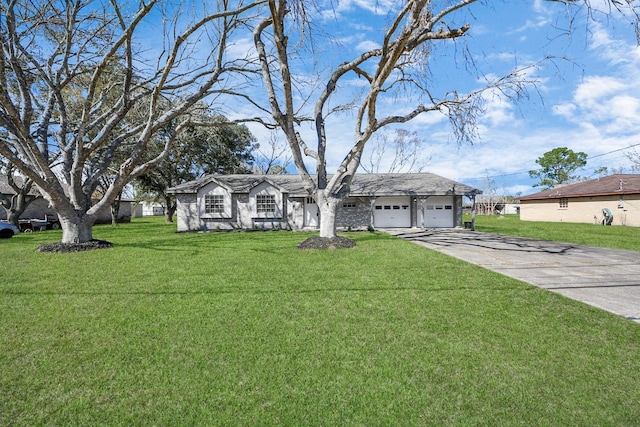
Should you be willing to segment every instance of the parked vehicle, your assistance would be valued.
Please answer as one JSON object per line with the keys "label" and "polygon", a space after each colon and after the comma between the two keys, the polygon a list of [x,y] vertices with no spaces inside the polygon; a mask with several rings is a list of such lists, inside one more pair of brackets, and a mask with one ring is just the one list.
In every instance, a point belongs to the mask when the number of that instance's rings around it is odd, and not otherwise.
{"label": "parked vehicle", "polygon": [[55,229],[60,229],[60,224],[57,218],[53,218],[45,216],[45,219],[24,219],[19,221],[20,231],[24,232],[41,231]]}
{"label": "parked vehicle", "polygon": [[0,238],[9,238],[20,232],[18,228],[6,222],[0,222]]}

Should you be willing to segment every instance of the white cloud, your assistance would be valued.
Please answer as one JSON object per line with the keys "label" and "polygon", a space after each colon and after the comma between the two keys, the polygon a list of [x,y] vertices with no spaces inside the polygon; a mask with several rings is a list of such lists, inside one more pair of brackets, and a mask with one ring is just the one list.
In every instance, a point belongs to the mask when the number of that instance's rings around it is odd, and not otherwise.
{"label": "white cloud", "polygon": [[[611,136],[615,134],[626,135],[630,133],[640,133],[640,74],[637,70],[640,62],[626,59],[622,61],[616,61],[615,71],[607,75],[593,75],[585,77],[575,88],[571,101],[554,105],[554,112],[564,117],[571,122],[579,124],[583,127],[590,125],[598,129],[605,136]],[[609,45],[603,45],[604,57],[610,58]],[[634,64],[630,68],[629,64]]]}
{"label": "white cloud", "polygon": [[479,118],[482,123],[490,122],[488,124],[493,127],[502,125],[502,124],[514,121],[513,109],[514,109],[513,105],[501,96],[495,93],[490,94],[488,93],[484,95],[485,101],[485,108],[486,112]]}
{"label": "white cloud", "polygon": [[575,104],[571,103],[565,103],[563,104],[558,104],[554,106],[553,105],[552,111],[553,113],[564,117],[568,119],[569,119],[574,116],[576,109],[577,111],[577,107]]}
{"label": "white cloud", "polygon": [[341,0],[337,3],[336,12],[344,12],[351,11],[358,8],[364,9],[375,14],[380,15],[387,14],[397,6],[397,1],[391,0],[379,0],[375,1],[371,0]]}
{"label": "white cloud", "polygon": [[377,49],[381,47],[379,43],[371,40],[364,40],[356,45],[356,50],[360,52],[366,52],[372,50]]}
{"label": "white cloud", "polygon": [[533,19],[526,20],[525,24],[508,34],[521,33],[527,32],[531,30],[535,30],[546,27],[551,23],[550,19],[544,16],[538,16]]}
{"label": "white cloud", "polygon": [[588,107],[593,107],[602,99],[609,97],[626,89],[627,84],[621,80],[617,78],[609,76],[592,76],[586,78],[577,88],[574,95],[574,101],[580,105],[585,105]]}

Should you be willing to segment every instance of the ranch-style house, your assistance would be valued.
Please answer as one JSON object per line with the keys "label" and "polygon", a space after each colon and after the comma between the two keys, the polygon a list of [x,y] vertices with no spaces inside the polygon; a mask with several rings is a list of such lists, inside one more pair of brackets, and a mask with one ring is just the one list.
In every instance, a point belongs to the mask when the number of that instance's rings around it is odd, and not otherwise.
{"label": "ranch-style house", "polygon": [[[167,191],[177,196],[177,231],[203,230],[266,229],[307,230],[317,228],[319,224],[318,205],[304,188],[299,175],[207,175],[199,179],[171,188]],[[354,177],[349,195],[338,208],[336,227],[346,229],[391,228],[427,228],[458,227],[462,225],[463,195],[471,198],[482,191],[431,173],[409,173],[405,174],[359,174]]]}

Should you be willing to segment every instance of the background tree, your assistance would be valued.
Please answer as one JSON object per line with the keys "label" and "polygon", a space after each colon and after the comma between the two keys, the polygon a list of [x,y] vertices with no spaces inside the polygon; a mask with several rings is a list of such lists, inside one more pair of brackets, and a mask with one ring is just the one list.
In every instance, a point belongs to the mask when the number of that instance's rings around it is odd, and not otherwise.
{"label": "background tree", "polygon": [[502,209],[506,200],[503,189],[502,194],[499,194],[498,188],[495,180],[487,174],[483,180],[482,187],[482,194],[476,195],[476,204],[475,206],[478,213],[482,215],[493,215],[497,213],[497,211]]}
{"label": "background tree", "polygon": [[33,201],[37,199],[38,195],[37,191],[33,186],[33,181],[17,173],[13,165],[0,157],[0,173],[6,177],[7,185],[13,190],[14,194],[0,193],[0,205],[5,209],[7,217],[7,221],[17,227],[19,227],[19,218]]}
{"label": "background tree", "polygon": [[281,139],[277,137],[275,133],[271,133],[268,141],[265,143],[256,144],[255,149],[255,158],[252,170],[254,174],[288,174],[287,168],[292,162],[291,152],[287,143]]}
{"label": "background tree", "polygon": [[425,168],[430,157],[422,155],[426,142],[419,137],[416,131],[412,132],[405,129],[397,129],[392,132],[383,131],[375,135],[374,139],[370,147],[371,148],[369,156],[366,162],[361,162],[361,169],[368,173],[378,173],[382,172],[391,173],[399,173],[420,172]]}
{"label": "background tree", "polygon": [[[170,8],[158,0],[135,3],[88,1],[51,2],[44,0],[1,0],[0,9],[0,152],[39,188],[43,196],[58,214],[62,226],[64,243],[84,242],[92,239],[92,228],[99,212],[109,207],[127,183],[158,165],[169,152],[174,141],[186,130],[198,124],[186,113],[198,102],[221,94],[230,95],[243,84],[243,80],[235,78],[250,69],[244,56],[227,56],[229,40],[235,30],[246,24],[243,14],[262,2],[226,1],[207,2],[206,7],[181,10],[178,3]],[[149,159],[145,154],[152,140],[157,142],[160,135],[164,146],[156,157]],[[159,35],[157,49],[142,50],[141,46],[151,31]],[[96,197],[96,190],[104,174],[112,177],[108,187]],[[116,153],[125,146],[128,156],[120,162]],[[159,108],[162,103],[170,105],[169,109]],[[173,126],[165,132],[169,122]]]}
{"label": "background tree", "polygon": [[541,168],[537,170],[530,170],[528,175],[541,181],[533,186],[541,186],[547,189],[552,188],[557,185],[569,183],[578,179],[579,175],[573,175],[576,170],[585,166],[587,162],[588,155],[583,152],[576,152],[565,147],[558,147],[546,153],[535,161]]}
{"label": "background tree", "polygon": [[631,163],[631,164],[630,168],[633,173],[640,173],[640,154],[637,150],[633,149],[625,153],[625,154],[627,158]]}
{"label": "background tree", "polygon": [[[145,200],[161,203],[165,208],[165,218],[167,222],[172,222],[177,207],[175,196],[167,193],[167,189],[176,185],[199,178],[205,174],[243,174],[251,172],[255,139],[246,126],[229,123],[225,117],[219,115],[209,116],[200,114],[198,121],[202,124],[207,123],[211,126],[204,127],[190,127],[176,140],[167,156],[157,167],[138,177],[134,182],[137,192],[137,196]],[[164,148],[161,142],[156,144],[146,153],[150,157],[154,157]]]}

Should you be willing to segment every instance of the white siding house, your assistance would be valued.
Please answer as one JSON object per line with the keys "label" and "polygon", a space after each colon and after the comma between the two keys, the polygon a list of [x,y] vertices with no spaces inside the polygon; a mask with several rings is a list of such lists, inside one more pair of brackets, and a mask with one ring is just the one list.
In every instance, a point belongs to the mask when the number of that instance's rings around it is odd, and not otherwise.
{"label": "white siding house", "polygon": [[[199,179],[172,188],[167,191],[177,196],[178,231],[201,230],[259,229],[280,229],[299,230],[316,228],[319,224],[318,209],[314,199],[307,194],[298,175],[209,175]],[[362,228],[457,227],[462,225],[462,197],[469,194],[479,194],[479,190],[434,174],[420,173],[416,174],[361,174],[354,177],[349,195],[338,208],[337,227],[357,229]]]}

